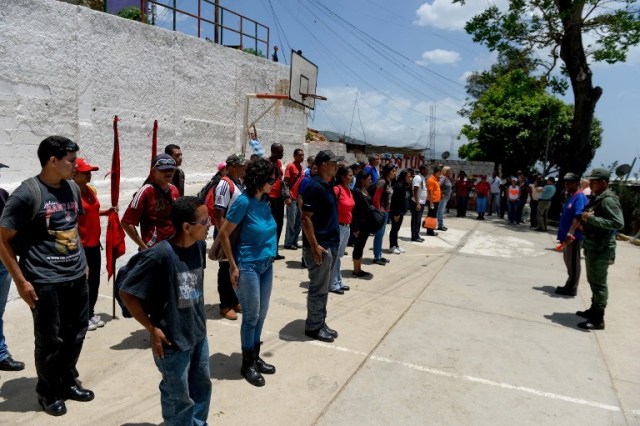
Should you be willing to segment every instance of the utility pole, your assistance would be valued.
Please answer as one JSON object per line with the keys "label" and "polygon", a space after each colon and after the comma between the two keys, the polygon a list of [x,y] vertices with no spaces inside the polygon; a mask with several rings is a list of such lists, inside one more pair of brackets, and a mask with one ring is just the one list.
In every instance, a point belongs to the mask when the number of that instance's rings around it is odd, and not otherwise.
{"label": "utility pole", "polygon": [[219,0],[215,0],[215,12],[214,21],[215,25],[214,32],[214,42],[215,44],[219,44],[220,21],[220,15]]}

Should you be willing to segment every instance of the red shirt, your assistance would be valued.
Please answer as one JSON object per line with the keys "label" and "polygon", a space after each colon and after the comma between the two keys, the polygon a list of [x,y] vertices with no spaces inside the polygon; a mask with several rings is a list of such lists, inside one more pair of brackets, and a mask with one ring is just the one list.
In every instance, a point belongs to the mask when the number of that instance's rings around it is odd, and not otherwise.
{"label": "red shirt", "polygon": [[[291,198],[293,199],[297,198],[297,189],[302,176],[302,165],[292,162],[287,165],[284,175],[284,180],[287,184],[291,192]],[[295,187],[295,193],[293,192]]]}
{"label": "red shirt", "polygon": [[479,181],[475,186],[476,192],[478,196],[483,197],[488,197],[490,190],[491,192],[491,187],[489,183],[486,181]]}
{"label": "red shirt", "polygon": [[84,211],[84,215],[78,216],[78,229],[81,239],[82,245],[85,247],[93,247],[98,246],[101,233],[100,220],[99,216],[100,204],[97,196],[97,192],[95,188],[88,185],[87,187],[87,191],[81,191],[81,200]]}
{"label": "red shirt", "polygon": [[350,189],[346,189],[341,185],[337,185],[333,187],[337,202],[338,222],[341,224],[351,224],[352,220],[352,211],[355,206],[355,202],[352,193]]}
{"label": "red shirt", "polygon": [[163,194],[160,189],[150,184],[146,184],[135,194],[122,219],[122,222],[135,226],[140,225],[140,234],[142,239],[149,248],[157,243],[170,237],[175,233],[170,217],[172,202],[169,201],[169,196],[173,202],[179,197],[178,189],[174,186],[170,184],[167,193]]}
{"label": "red shirt", "polygon": [[280,160],[276,160],[276,161],[277,172],[276,179],[269,194],[270,199],[271,198],[280,198],[281,196],[281,189],[282,183],[281,185],[282,171],[282,163]]}
{"label": "red shirt", "polygon": [[464,180],[458,179],[454,184],[457,196],[467,196],[468,194],[468,183],[466,179],[466,177]]}

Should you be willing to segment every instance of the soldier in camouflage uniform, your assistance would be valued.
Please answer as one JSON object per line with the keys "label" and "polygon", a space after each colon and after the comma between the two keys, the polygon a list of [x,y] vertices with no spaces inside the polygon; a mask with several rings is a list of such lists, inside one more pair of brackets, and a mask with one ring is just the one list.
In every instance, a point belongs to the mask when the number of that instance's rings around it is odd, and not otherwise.
{"label": "soldier in camouflage uniform", "polygon": [[582,213],[582,223],[584,235],[584,241],[583,245],[585,258],[587,276],[592,292],[592,300],[591,307],[585,311],[577,311],[577,315],[587,319],[586,321],[579,323],[578,327],[589,330],[601,330],[605,328],[604,315],[608,297],[607,272],[609,265],[613,263],[615,256],[615,231],[624,228],[624,222],[622,210],[618,197],[608,188],[609,184],[610,174],[607,169],[597,168],[591,171],[589,178],[592,193],[589,207]]}

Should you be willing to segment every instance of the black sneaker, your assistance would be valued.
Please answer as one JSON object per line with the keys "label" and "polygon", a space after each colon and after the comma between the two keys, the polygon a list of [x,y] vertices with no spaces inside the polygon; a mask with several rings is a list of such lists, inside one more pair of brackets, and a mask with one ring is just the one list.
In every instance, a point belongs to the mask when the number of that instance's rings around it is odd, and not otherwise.
{"label": "black sneaker", "polygon": [[321,328],[317,330],[305,330],[305,335],[314,339],[317,340],[330,343],[334,341],[334,336],[328,332],[328,331],[323,328]]}
{"label": "black sneaker", "polygon": [[372,275],[371,273],[361,270],[359,271],[354,271],[353,270],[352,275],[359,278],[365,278],[372,277]]}

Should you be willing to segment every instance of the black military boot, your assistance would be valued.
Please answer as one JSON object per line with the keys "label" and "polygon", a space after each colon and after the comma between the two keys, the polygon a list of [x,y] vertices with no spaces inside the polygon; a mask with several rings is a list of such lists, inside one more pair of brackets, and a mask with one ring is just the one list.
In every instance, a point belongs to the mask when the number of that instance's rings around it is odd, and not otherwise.
{"label": "black military boot", "polygon": [[275,374],[276,370],[275,366],[266,363],[260,356],[260,349],[262,342],[261,342],[254,347],[255,357],[255,363],[257,368],[260,373],[267,374]]}
{"label": "black military boot", "polygon": [[604,315],[604,309],[592,309],[589,318],[585,321],[578,324],[578,328],[589,330],[605,330]]}
{"label": "black military boot", "polygon": [[258,370],[256,364],[255,359],[256,357],[255,350],[242,350],[242,357],[243,357],[241,369],[241,373],[244,378],[251,384],[258,387],[264,386],[265,382],[263,377]]}
{"label": "black military boot", "polygon": [[577,310],[576,315],[589,320],[593,312],[593,307],[590,307],[590,308],[584,311],[578,311]]}

